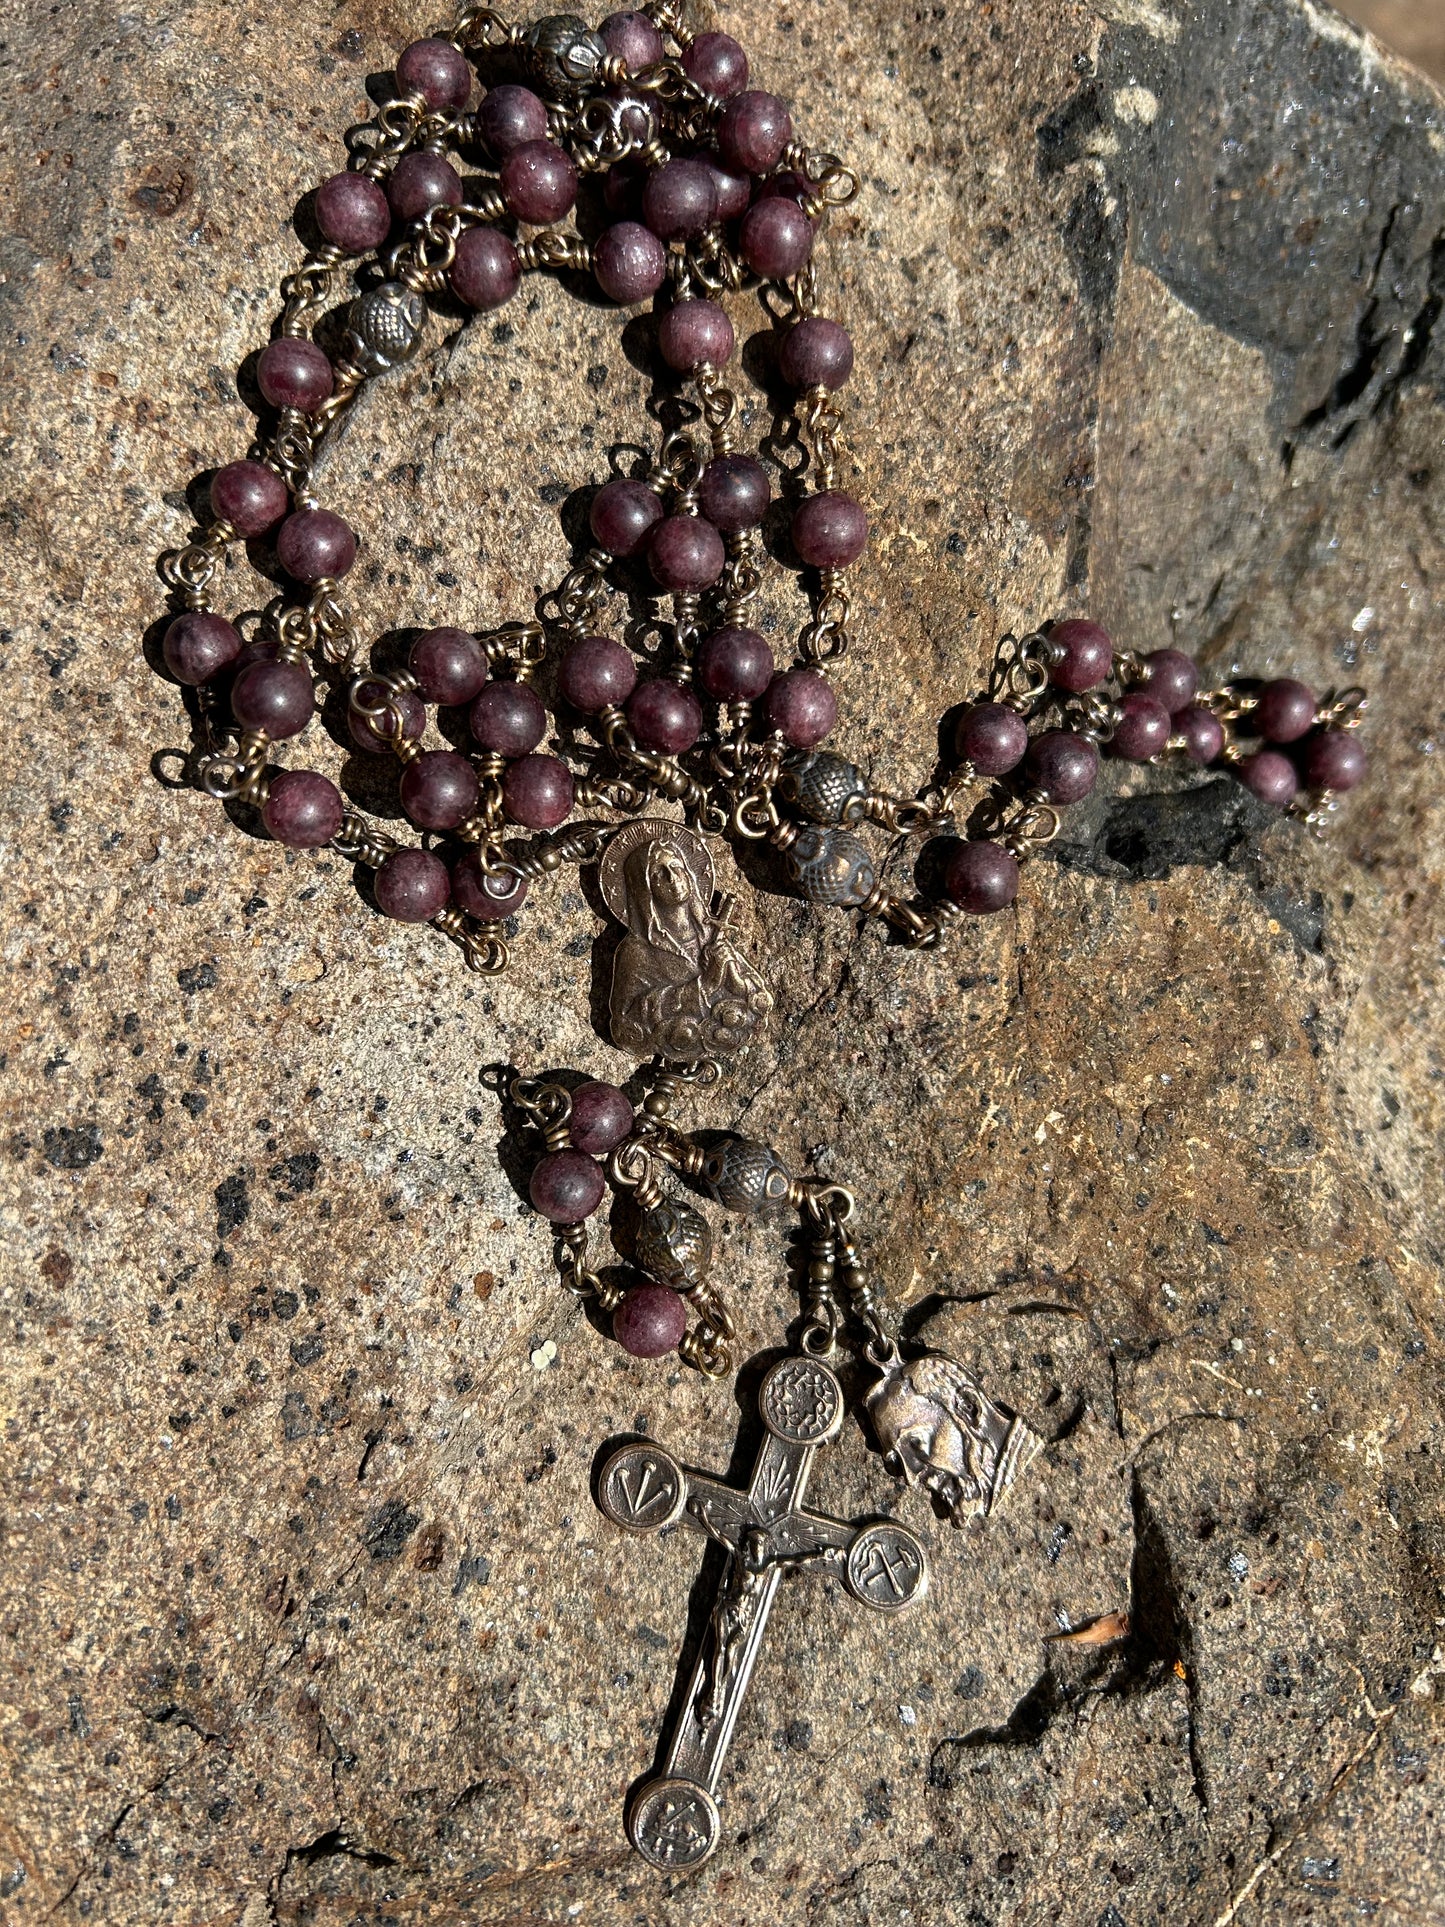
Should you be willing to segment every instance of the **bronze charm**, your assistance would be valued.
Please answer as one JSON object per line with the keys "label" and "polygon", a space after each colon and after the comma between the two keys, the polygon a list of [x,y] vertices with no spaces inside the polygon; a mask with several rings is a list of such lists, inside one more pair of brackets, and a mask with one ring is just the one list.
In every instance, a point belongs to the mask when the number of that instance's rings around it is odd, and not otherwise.
{"label": "bronze charm", "polygon": [[1043,1442],[1011,1409],[988,1398],[975,1375],[943,1354],[929,1354],[911,1361],[893,1358],[865,1400],[887,1466],[911,1487],[922,1486],[948,1506],[954,1526],[992,1511],[1013,1481],[1040,1451]]}

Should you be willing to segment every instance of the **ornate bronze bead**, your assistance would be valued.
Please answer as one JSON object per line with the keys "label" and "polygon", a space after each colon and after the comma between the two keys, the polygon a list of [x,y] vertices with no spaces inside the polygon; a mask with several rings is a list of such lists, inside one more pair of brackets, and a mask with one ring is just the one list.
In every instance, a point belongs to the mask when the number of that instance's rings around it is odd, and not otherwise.
{"label": "ornate bronze bead", "polygon": [[857,767],[842,757],[827,751],[805,751],[790,756],[784,765],[777,787],[779,796],[815,823],[831,826],[856,822],[862,817],[868,786]]}
{"label": "ornate bronze bead", "polygon": [[352,305],[347,347],[352,359],[368,375],[378,374],[411,357],[418,347],[425,318],[425,305],[420,295],[397,282],[388,282],[360,296]]}
{"label": "ornate bronze bead", "polygon": [[701,1283],[711,1262],[712,1234],[706,1219],[691,1206],[679,1200],[667,1199],[642,1213],[634,1253],[639,1267],[654,1279],[682,1291]]}
{"label": "ornate bronze bead", "polygon": [[749,1214],[757,1213],[787,1202],[792,1181],[790,1172],[772,1148],[760,1142],[741,1137],[730,1137],[710,1151],[703,1162],[701,1175],[718,1201],[728,1209]]}
{"label": "ornate bronze bead", "polygon": [[876,888],[876,873],[872,855],[861,839],[846,829],[819,826],[802,829],[787,851],[786,863],[793,882],[811,903],[839,907],[853,907],[865,902]]}
{"label": "ornate bronze bead", "polygon": [[528,28],[525,41],[534,71],[542,82],[560,91],[572,91],[590,84],[606,55],[605,42],[580,18],[571,14],[556,14],[539,19]]}

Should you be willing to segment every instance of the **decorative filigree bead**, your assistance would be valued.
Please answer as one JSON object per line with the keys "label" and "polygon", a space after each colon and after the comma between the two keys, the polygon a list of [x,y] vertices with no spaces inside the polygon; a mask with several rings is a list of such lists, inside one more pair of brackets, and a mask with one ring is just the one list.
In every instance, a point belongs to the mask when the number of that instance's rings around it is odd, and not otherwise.
{"label": "decorative filigree bead", "polygon": [[786,852],[786,860],[791,879],[811,903],[840,907],[855,907],[866,901],[876,888],[876,873],[872,855],[860,838],[844,828],[816,827],[802,830]]}
{"label": "decorative filigree bead", "polygon": [[712,1233],[705,1217],[683,1201],[667,1199],[642,1213],[636,1240],[635,1255],[638,1266],[653,1278],[680,1291],[701,1284],[712,1260]]}
{"label": "decorative filigree bead", "polygon": [[425,305],[420,295],[399,283],[388,282],[360,296],[353,304],[347,342],[348,354],[367,375],[375,375],[409,359],[417,349],[425,317]]}
{"label": "decorative filigree bead", "polygon": [[815,823],[828,826],[857,822],[863,815],[867,785],[859,769],[843,757],[824,751],[806,751],[788,757],[776,787],[781,798]]}
{"label": "decorative filigree bead", "polygon": [[556,14],[539,19],[527,29],[524,43],[529,52],[534,71],[545,84],[562,91],[575,91],[591,83],[608,52],[604,40],[580,18],[571,14]]}
{"label": "decorative filigree bead", "polygon": [[758,1141],[740,1137],[729,1137],[708,1152],[700,1174],[718,1202],[728,1209],[751,1215],[788,1201],[793,1182],[790,1171],[772,1148]]}

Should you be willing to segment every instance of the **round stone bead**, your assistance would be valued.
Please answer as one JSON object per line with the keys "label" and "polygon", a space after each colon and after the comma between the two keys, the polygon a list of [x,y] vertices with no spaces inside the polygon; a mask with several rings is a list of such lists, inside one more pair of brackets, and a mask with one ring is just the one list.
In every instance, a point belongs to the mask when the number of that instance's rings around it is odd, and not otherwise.
{"label": "round stone bead", "polygon": [[1267,741],[1278,744],[1291,743],[1304,736],[1314,725],[1316,702],[1313,692],[1303,683],[1293,679],[1283,678],[1266,682],[1260,690],[1253,720],[1258,733]]}
{"label": "round stone bead", "polygon": [[704,517],[723,533],[736,533],[754,528],[762,521],[769,504],[771,493],[767,472],[755,459],[741,454],[729,454],[713,458],[704,469],[699,481],[698,498]]}
{"label": "round stone bead", "polygon": [[232,713],[243,730],[264,731],[272,740],[283,740],[298,734],[308,724],[315,709],[314,684],[309,670],[300,664],[287,661],[262,659],[251,662],[237,674],[231,693]]}
{"label": "round stone bead", "polygon": [[773,196],[755,202],[743,219],[739,234],[739,249],[747,265],[763,279],[784,281],[799,273],[811,256],[815,240],[815,228],[796,201],[780,196]]}
{"label": "round stone bead", "polygon": [[632,305],[647,299],[657,292],[666,277],[666,251],[654,232],[636,221],[621,221],[604,230],[593,247],[593,269],[599,288],[609,299],[622,305]]}
{"label": "round stone bead", "polygon": [[663,519],[664,509],[657,493],[642,482],[623,478],[602,485],[593,499],[589,512],[589,525],[598,545],[613,556],[629,558],[638,554],[645,548],[655,526]]}
{"label": "round stone bead", "polygon": [[483,869],[478,851],[469,850],[454,862],[451,871],[451,898],[458,908],[479,921],[494,922],[503,920],[520,910],[530,892],[528,880],[510,873],[491,875]]}
{"label": "round stone bead", "polygon": [[634,1127],[634,1109],[624,1092],[614,1085],[600,1081],[588,1081],[572,1092],[569,1130],[572,1146],[593,1156],[605,1155],[625,1139]]}
{"label": "round stone bead", "polygon": [[752,182],[750,176],[725,166],[716,154],[705,153],[698,156],[709,169],[713,177],[717,195],[717,220],[725,222],[736,220],[747,211],[752,199]]}
{"label": "round stone bead", "polygon": [[577,169],[568,154],[554,142],[545,139],[525,142],[510,152],[501,169],[501,189],[509,210],[519,219],[532,225],[546,225],[560,220],[574,206],[578,181]]}
{"label": "round stone bead", "polygon": [[471,92],[472,72],[465,56],[450,42],[440,38],[425,38],[412,43],[405,48],[397,62],[396,79],[401,95],[421,97],[432,111],[442,113],[455,112],[466,105]]}
{"label": "round stone bead", "polygon": [[682,61],[683,70],[694,83],[717,100],[729,100],[742,93],[747,84],[749,65],[745,51],[736,39],[726,33],[711,31],[696,36],[684,51]]}
{"label": "round stone bead", "polygon": [[1171,717],[1192,704],[1199,685],[1198,669],[1193,659],[1180,651],[1168,647],[1148,653],[1144,659],[1144,677],[1142,686],[1145,693],[1163,706]]}
{"label": "round stone bead", "polygon": [[702,732],[703,718],[700,704],[691,689],[665,678],[657,678],[639,684],[627,702],[626,711],[628,722],[641,748],[676,755],[692,747]]}
{"label": "round stone bead", "polygon": [[712,525],[700,516],[674,515],[664,517],[652,532],[648,546],[648,565],[654,579],[661,588],[672,593],[695,592],[710,586],[721,576],[726,560],[725,548],[721,537]]}
{"label": "round stone bead", "polygon": [[827,569],[842,569],[856,561],[865,548],[868,535],[868,522],[865,512],[855,498],[843,491],[829,490],[805,498],[794,513],[791,525],[793,545],[801,561],[807,565]]}
{"label": "round stone bead", "polygon": [[1277,750],[1263,750],[1243,759],[1236,767],[1241,780],[1250,791],[1263,802],[1282,808],[1294,799],[1300,787],[1298,775],[1290,758]]}
{"label": "round stone bead", "polygon": [[1029,737],[1025,721],[1015,710],[1003,704],[986,702],[972,706],[961,716],[956,736],[958,754],[969,761],[980,775],[994,777],[1006,774],[1018,766],[1028,748]]}
{"label": "round stone bead", "polygon": [[271,779],[261,816],[270,835],[285,846],[296,848],[321,848],[341,832],[344,810],[342,797],[334,784],[318,773],[304,770],[283,770]]}
{"label": "round stone bead", "polygon": [[1206,705],[1190,704],[1174,720],[1174,728],[1183,737],[1185,751],[1192,761],[1201,766],[1213,763],[1224,749],[1225,735],[1223,725]]}
{"label": "round stone bead", "polygon": [[1343,792],[1356,788],[1368,769],[1366,753],[1356,734],[1343,730],[1326,728],[1314,732],[1303,745],[1300,760],[1304,783],[1311,789]]}
{"label": "round stone bead", "polygon": [[547,712],[541,698],[530,685],[512,681],[498,681],[486,685],[472,703],[469,719],[472,736],[482,748],[496,752],[510,759],[520,758],[535,750],[547,732]]}
{"label": "round stone bead", "polygon": [[453,292],[467,305],[479,311],[489,311],[503,305],[516,293],[521,277],[521,268],[516,249],[510,237],[495,227],[482,225],[466,229],[457,240],[455,257],[447,278]]}
{"label": "round stone bead", "polygon": [[575,798],[575,787],[571,772],[558,758],[534,752],[508,765],[502,784],[503,806],[507,819],[525,828],[541,831],[557,828],[571,812]]}
{"label": "round stone bead", "polygon": [[643,189],[642,208],[644,221],[653,234],[664,241],[682,241],[702,234],[717,218],[717,186],[711,171],[701,160],[688,158],[671,159],[650,174]]}
{"label": "round stone bead", "polygon": [[813,748],[830,734],[837,721],[837,697],[826,676],[816,669],[797,668],[775,675],[766,693],[765,712],[768,723],[780,731],[789,744],[798,748]]}
{"label": "round stone bead", "polygon": [[1142,762],[1151,760],[1163,750],[1172,732],[1171,716],[1165,705],[1146,692],[1135,690],[1125,695],[1120,704],[1120,717],[1110,745],[1114,755],[1127,760]]}
{"label": "round stone bead", "polygon": [[392,211],[398,220],[408,223],[423,220],[435,207],[460,205],[464,196],[460,176],[443,156],[426,150],[419,150],[403,155],[388,179],[386,192]]}
{"label": "round stone bead", "polygon": [[610,15],[601,22],[598,30],[609,54],[620,60],[634,73],[663,59],[665,51],[663,39],[656,26],[646,14],[634,11],[621,11]]}
{"label": "round stone bead", "polygon": [[776,166],[794,133],[791,118],[785,104],[771,93],[749,89],[729,99],[719,120],[717,131],[717,143],[723,159],[732,166],[755,175],[766,174]]}
{"label": "round stone bead", "polygon": [[743,627],[726,627],[707,636],[696,653],[697,679],[707,694],[722,702],[754,701],[768,689],[776,670],[771,646],[759,632]]}
{"label": "round stone bead", "polygon": [[408,665],[426,702],[441,705],[454,706],[470,703],[486,683],[488,671],[487,657],[475,636],[456,627],[443,626],[427,631],[414,642],[409,653]]}
{"label": "round stone bead", "polygon": [[477,125],[482,142],[496,160],[503,161],[518,147],[526,143],[546,140],[548,132],[548,115],[543,101],[528,88],[506,82],[488,91],[477,113]]}
{"label": "round stone bead", "polygon": [[663,1285],[645,1283],[634,1287],[626,1293],[613,1314],[613,1332],[617,1341],[629,1355],[641,1358],[662,1357],[675,1350],[686,1332],[686,1306],[677,1293]]}
{"label": "round stone bead", "polygon": [[448,749],[423,752],[406,765],[399,787],[401,803],[409,818],[420,828],[437,831],[454,829],[476,811],[480,793],[476,772],[466,757]]}
{"label": "round stone bead", "polygon": [[784,380],[799,390],[821,385],[835,391],[847,382],[854,364],[854,349],[848,332],[837,322],[818,316],[809,316],[796,323],[785,336],[779,351],[778,366]]}
{"label": "round stone bead", "polygon": [[725,312],[718,304],[706,299],[691,299],[679,302],[665,312],[659,323],[658,334],[659,351],[668,366],[678,372],[688,373],[705,363],[720,368],[726,365],[734,350],[735,338],[733,327]]}
{"label": "round stone bead", "polygon": [[206,684],[236,661],[242,646],[240,634],[230,622],[216,615],[202,612],[185,612],[168,625],[162,643],[162,653],[168,669],[179,683],[197,687]]}
{"label": "round stone bead", "polygon": [[316,193],[315,210],[317,224],[326,241],[350,254],[360,254],[381,247],[389,235],[392,217],[391,206],[380,183],[361,173],[347,171],[333,175],[321,183]]}
{"label": "round stone bead", "polygon": [[529,1184],[529,1193],[533,1206],[549,1221],[560,1224],[578,1224],[592,1214],[602,1202],[606,1188],[603,1171],[593,1158],[578,1150],[564,1149],[546,1154],[535,1166]]}
{"label": "round stone bead", "polygon": [[357,548],[355,535],[347,523],[332,511],[318,508],[296,510],[282,523],[276,539],[277,557],[283,568],[299,582],[309,585],[344,576],[354,564]]}
{"label": "round stone bead", "polygon": [[726,1137],[706,1154],[700,1174],[718,1202],[728,1209],[751,1215],[787,1204],[792,1183],[792,1174],[776,1152],[764,1143],[738,1136]]}
{"label": "round stone bead", "polygon": [[330,397],[333,387],[333,371],[327,356],[314,342],[304,338],[284,336],[267,344],[258,357],[256,376],[262,395],[273,407],[294,409],[310,414]]}
{"label": "round stone bead", "polygon": [[824,906],[855,907],[867,900],[876,886],[876,870],[867,845],[850,830],[834,827],[811,826],[801,830],[785,854],[785,863],[793,882],[808,901]]}
{"label": "round stone bead", "polygon": [[1110,674],[1113,658],[1113,644],[1108,632],[1099,625],[1085,619],[1070,619],[1053,624],[1049,631],[1049,641],[1062,650],[1061,658],[1049,670],[1050,680],[1057,686],[1074,693],[1085,693],[1101,684]]}
{"label": "round stone bead", "polygon": [[[365,682],[358,687],[358,697],[369,708],[379,708],[383,702],[396,710],[401,722],[403,738],[409,741],[416,741],[423,735],[426,725],[426,709],[421,697],[415,691],[393,692],[378,682]],[[349,709],[348,729],[353,742],[359,749],[371,753],[385,753],[391,751],[392,744],[375,729],[369,721],[354,709]]]}
{"label": "round stone bead", "polygon": [[375,873],[373,888],[378,906],[385,915],[395,920],[411,923],[428,922],[446,908],[450,897],[450,883],[447,868],[437,856],[420,849],[399,849],[388,854]]}
{"label": "round stone bead", "polygon": [[810,750],[792,754],[784,764],[778,785],[779,796],[815,823],[830,825],[856,822],[861,819],[868,786],[859,769],[845,758],[829,752]]}
{"label": "round stone bead", "polygon": [[264,464],[249,460],[241,460],[221,467],[213,477],[210,489],[211,509],[217,517],[230,523],[240,537],[251,539],[267,533],[285,514],[289,505],[289,491],[279,475]]}
{"label": "round stone bead", "polygon": [[560,663],[557,690],[564,700],[585,714],[594,715],[608,707],[619,707],[627,701],[637,683],[637,663],[630,651],[610,637],[591,635],[582,638],[570,648]]}
{"label": "round stone bead", "polygon": [[1080,801],[1091,792],[1097,779],[1100,759],[1098,749],[1092,741],[1067,730],[1048,730],[1032,740],[1024,763],[1029,776],[1051,803],[1063,805]]}
{"label": "round stone bead", "polygon": [[647,176],[647,169],[637,159],[625,159],[611,166],[602,177],[602,196],[604,206],[609,214],[615,217],[640,222],[642,190]]}
{"label": "round stone bead", "polygon": [[1015,858],[999,844],[986,840],[962,841],[948,860],[943,873],[943,885],[949,899],[965,912],[975,915],[994,914],[1014,902],[1018,892],[1019,866]]}

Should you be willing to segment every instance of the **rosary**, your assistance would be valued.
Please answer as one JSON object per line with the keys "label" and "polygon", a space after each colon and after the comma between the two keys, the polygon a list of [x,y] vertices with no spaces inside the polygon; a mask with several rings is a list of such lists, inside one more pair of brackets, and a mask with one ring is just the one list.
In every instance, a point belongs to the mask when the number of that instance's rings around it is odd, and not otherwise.
{"label": "rosary", "polygon": [[[885,1615],[917,1604],[929,1584],[925,1543],[893,1517],[840,1521],[805,1503],[814,1455],[842,1429],[849,1402],[834,1361],[849,1344],[871,1382],[860,1400],[886,1468],[958,1524],[989,1515],[1044,1442],[967,1369],[937,1352],[905,1357],[860,1251],[855,1197],[844,1185],[798,1174],[766,1143],[691,1129],[686,1111],[765,1026],[774,1001],[716,876],[719,844],[772,846],[793,890],[810,904],[883,920],[897,945],[937,948],[958,918],[999,913],[1015,902],[1022,869],[1096,784],[1102,756],[1218,767],[1319,832],[1364,772],[1361,689],[1318,695],[1294,679],[1236,680],[1206,691],[1182,652],[1119,650],[1097,623],[1070,617],[1003,640],[933,782],[913,799],[879,790],[828,742],[850,638],[847,572],[868,541],[866,511],[839,483],[840,404],[855,359],[849,333],[821,311],[814,251],[829,212],[859,190],[845,164],[799,140],[784,102],[751,86],[745,50],[724,32],[689,33],[673,0],[650,0],[593,28],[569,14],[512,25],[486,6],[465,5],[452,31],[412,43],[396,62],[394,97],[351,140],[350,166],[321,183],[313,205],[321,242],[283,283],[281,320],[256,369],[267,410],[251,454],[214,473],[209,524],[161,565],[177,611],[162,644],[169,672],[193,692],[198,787],[259,819],[285,847],[334,851],[366,872],[380,914],[440,931],[482,975],[505,971],[533,888],[584,868],[621,931],[609,991],[611,1041],[639,1061],[628,1090],[563,1071],[510,1076],[503,1096],[536,1137],[529,1199],[553,1230],[561,1284],[610,1319],[614,1340],[638,1360],[675,1354],[713,1380],[732,1372],[733,1317],[711,1270],[712,1228],[686,1191],[740,1214],[797,1223],[790,1256],[802,1303],[791,1349],[760,1382],[762,1440],[746,1490],[688,1467],[649,1440],[621,1446],[603,1466],[596,1497],[607,1518],[633,1534],[687,1526],[723,1548],[723,1577],[660,1775],[643,1784],[626,1814],[633,1846],[659,1869],[687,1869],[717,1847],[721,1769],[784,1570],[830,1570],[854,1600]],[[495,312],[537,271],[587,277],[620,310],[655,304],[659,441],[652,456],[623,444],[589,504],[590,539],[531,615],[481,633],[445,626],[417,636],[404,663],[365,651],[342,591],[358,547],[348,522],[317,499],[317,458],[366,385],[418,352],[431,304]],[[400,807],[420,838],[403,844],[350,805],[326,775],[275,760],[313,722],[317,680],[344,687],[355,749],[398,765]],[[736,336],[723,296],[758,292],[788,413],[764,445],[776,474],[741,446],[746,416],[729,381]],[[251,543],[290,580],[247,635],[214,607],[214,579],[234,543]],[[782,664],[757,605],[772,570],[795,575],[807,616]],[[594,1270],[587,1226],[612,1191],[634,1282],[618,1288]],[[912,886],[899,894],[890,878],[911,853]]]}

